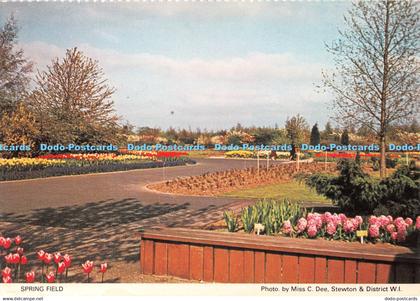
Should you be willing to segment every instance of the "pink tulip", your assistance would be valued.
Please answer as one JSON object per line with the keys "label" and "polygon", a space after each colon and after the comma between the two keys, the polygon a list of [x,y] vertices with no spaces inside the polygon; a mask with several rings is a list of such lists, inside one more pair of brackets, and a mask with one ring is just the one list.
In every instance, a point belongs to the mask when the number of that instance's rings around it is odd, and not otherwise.
{"label": "pink tulip", "polygon": [[369,236],[373,238],[375,238],[379,237],[379,226],[376,224],[371,224],[369,228]]}
{"label": "pink tulip", "polygon": [[327,225],[326,230],[329,235],[334,235],[336,232],[336,226],[333,222],[329,222]]}
{"label": "pink tulip", "polygon": [[307,232],[309,237],[315,237],[317,234],[317,229],[315,225],[311,225],[310,227],[309,225]]}
{"label": "pink tulip", "polygon": [[31,271],[32,272],[27,272],[26,275],[26,282],[29,283],[33,283],[35,279],[35,272]]}
{"label": "pink tulip", "polygon": [[290,234],[292,231],[292,226],[290,221],[288,220],[284,222],[282,232],[285,234]]}

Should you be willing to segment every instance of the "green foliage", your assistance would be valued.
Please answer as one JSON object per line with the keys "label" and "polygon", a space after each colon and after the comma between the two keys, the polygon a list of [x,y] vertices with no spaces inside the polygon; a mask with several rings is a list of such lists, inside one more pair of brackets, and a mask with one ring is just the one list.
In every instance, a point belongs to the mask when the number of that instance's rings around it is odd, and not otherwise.
{"label": "green foliage", "polygon": [[227,226],[229,232],[234,232],[237,230],[238,226],[238,220],[236,214],[232,211],[225,211],[224,214],[224,219]]}
{"label": "green foliage", "polygon": [[320,143],[320,138],[321,140],[320,134],[317,123],[312,127],[310,139],[310,144],[312,145],[316,145]]}
{"label": "green foliage", "polygon": [[401,168],[388,178],[380,181],[374,179],[362,171],[361,167],[353,161],[345,160],[339,162],[338,167],[341,174],[337,177],[320,174],[312,175],[307,178],[306,182],[310,187],[315,188],[317,192],[324,195],[329,198],[346,213],[357,214],[369,214],[381,212],[393,215],[414,216],[418,213],[420,206],[419,196],[420,192],[419,177],[417,173],[411,171],[406,167]]}

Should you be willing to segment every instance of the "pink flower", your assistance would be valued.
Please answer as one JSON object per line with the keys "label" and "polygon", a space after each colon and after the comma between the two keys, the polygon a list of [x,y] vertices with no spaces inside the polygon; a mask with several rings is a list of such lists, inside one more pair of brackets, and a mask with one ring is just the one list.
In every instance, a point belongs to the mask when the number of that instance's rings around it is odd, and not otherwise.
{"label": "pink flower", "polygon": [[90,274],[92,272],[93,268],[93,262],[88,260],[83,264],[82,265],[82,266],[84,273]]}
{"label": "pink flower", "polygon": [[7,264],[12,264],[13,262],[13,255],[14,254],[10,253],[4,257]]}
{"label": "pink flower", "polygon": [[397,233],[397,241],[400,242],[404,242],[406,240],[407,232],[404,230],[400,231],[400,229]]}
{"label": "pink flower", "polygon": [[382,227],[386,227],[390,222],[388,218],[386,216],[382,215],[379,218],[379,222]]}
{"label": "pink flower", "polygon": [[387,232],[391,234],[392,233],[396,231],[396,228],[394,224],[388,224],[386,227]]}
{"label": "pink flower", "polygon": [[15,243],[16,245],[20,245],[20,244],[22,241],[22,239],[20,235],[19,235],[15,237]]}
{"label": "pink flower", "polygon": [[308,223],[306,219],[302,217],[302,218],[299,219],[297,225],[298,233],[299,233],[303,232],[306,228]]}
{"label": "pink flower", "polygon": [[29,283],[33,283],[35,279],[35,272],[31,271],[32,272],[27,272],[26,275],[26,282]]}
{"label": "pink flower", "polygon": [[309,225],[307,232],[309,237],[315,237],[317,234],[317,230],[316,225],[311,225],[310,227]]}
{"label": "pink flower", "polygon": [[7,267],[3,269],[2,272],[2,276],[5,277],[9,277],[11,276],[11,272],[12,270],[8,267]]}
{"label": "pink flower", "polygon": [[17,253],[21,255],[23,255],[24,251],[24,249],[20,247],[17,248]]}
{"label": "pink flower", "polygon": [[359,228],[363,223],[363,218],[360,216],[358,215],[354,218],[357,222],[357,228]]}
{"label": "pink flower", "polygon": [[347,219],[344,224],[343,227],[344,231],[347,233],[349,233],[354,232],[355,228],[355,227],[351,219]]}
{"label": "pink flower", "polygon": [[393,222],[393,217],[390,215],[387,216],[387,217],[389,221],[389,222]]}
{"label": "pink flower", "polygon": [[371,224],[369,228],[369,236],[373,238],[375,238],[379,237],[379,226],[376,224]]}
{"label": "pink flower", "polygon": [[43,261],[46,253],[42,250],[41,250],[37,252],[37,255],[39,260]]}
{"label": "pink flower", "polygon": [[380,221],[376,216],[372,215],[370,216],[368,221],[369,225],[380,225]]}
{"label": "pink flower", "polygon": [[327,233],[330,235],[334,235],[336,232],[336,225],[332,222],[328,222],[326,229]]}
{"label": "pink flower", "polygon": [[411,226],[413,224],[413,220],[411,218],[407,218],[406,217],[405,222],[408,226]]}
{"label": "pink flower", "polygon": [[341,224],[345,224],[344,223],[347,219],[346,215],[342,213],[341,213],[337,216],[339,216],[341,223]]}
{"label": "pink flower", "polygon": [[321,216],[322,218],[323,223],[327,223],[332,221],[332,214],[330,212],[326,212]]}
{"label": "pink flower", "polygon": [[397,227],[398,228],[405,228],[406,226],[406,224],[403,218],[401,217],[399,217],[395,219],[394,222],[394,223]]}
{"label": "pink flower", "polygon": [[392,232],[391,235],[391,239],[395,241],[397,240],[398,233],[396,232]]}
{"label": "pink flower", "polygon": [[292,231],[292,226],[290,221],[288,220],[284,222],[282,232],[285,234],[290,234]]}
{"label": "pink flower", "polygon": [[415,224],[416,230],[420,230],[420,216],[417,216],[416,221],[416,226]]}
{"label": "pink flower", "polygon": [[20,259],[20,264],[22,265],[26,265],[28,261],[26,256],[22,255]]}
{"label": "pink flower", "polygon": [[45,264],[49,264],[53,258],[53,255],[49,253],[45,253],[44,256],[43,260]]}
{"label": "pink flower", "polygon": [[3,283],[11,283],[12,281],[11,277],[9,276],[5,277],[3,277]]}
{"label": "pink flower", "polygon": [[3,247],[6,249],[9,249],[11,245],[12,241],[10,238],[6,238],[3,243]]}
{"label": "pink flower", "polygon": [[0,247],[4,247],[5,242],[5,238],[1,236],[0,237]]}

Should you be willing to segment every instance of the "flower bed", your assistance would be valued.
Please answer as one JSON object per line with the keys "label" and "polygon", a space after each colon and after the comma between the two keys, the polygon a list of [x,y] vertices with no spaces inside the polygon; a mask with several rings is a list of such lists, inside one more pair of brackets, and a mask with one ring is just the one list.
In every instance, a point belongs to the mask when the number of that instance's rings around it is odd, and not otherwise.
{"label": "flower bed", "polygon": [[109,155],[87,154],[82,155],[76,154],[66,154],[64,155],[49,155],[39,158],[27,158],[5,159],[0,159],[0,181],[15,180],[46,177],[66,175],[73,175],[91,173],[120,171],[161,167],[177,166],[196,163],[188,158],[166,158],[162,160],[150,160],[140,156],[134,155],[125,155],[113,156]]}
{"label": "flower bed", "polygon": [[[72,257],[68,254],[63,255],[59,252],[50,253],[40,250],[37,253],[38,262],[42,267],[38,270],[24,268],[30,264],[27,256],[25,254],[24,250],[21,246],[23,239],[18,234],[14,239],[0,236],[0,255],[4,253],[8,255],[0,256],[0,266],[2,274],[2,283],[22,282],[31,283],[38,282],[42,283],[46,282],[50,283],[61,282],[67,282],[68,276],[68,270],[72,263]],[[95,266],[92,261],[87,260],[84,264],[81,265],[81,271],[87,275],[87,282],[90,282],[90,275],[93,271]],[[104,282],[104,275],[107,270],[107,262],[99,264],[98,271],[101,275],[101,282]]]}
{"label": "flower bed", "polygon": [[420,216],[417,216],[415,224],[410,217],[404,218],[400,217],[394,218],[391,216],[372,216],[363,218],[362,216],[348,217],[342,213],[338,214],[334,213],[326,212],[322,214],[318,213],[308,213],[296,203],[273,201],[260,201],[254,205],[244,208],[239,216],[232,212],[225,212],[224,217],[228,231],[233,232],[238,231],[240,227],[247,233],[256,232],[259,234],[276,235],[280,235],[313,239],[318,238],[323,238],[329,240],[358,241],[357,230],[366,230],[366,235],[365,240],[374,243],[379,242],[416,244],[417,235],[420,233]]}

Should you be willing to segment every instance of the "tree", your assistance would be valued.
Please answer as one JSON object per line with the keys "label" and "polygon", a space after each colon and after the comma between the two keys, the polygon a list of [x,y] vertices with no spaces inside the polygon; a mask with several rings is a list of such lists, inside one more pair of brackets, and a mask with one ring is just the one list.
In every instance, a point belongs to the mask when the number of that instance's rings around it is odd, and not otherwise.
{"label": "tree", "polygon": [[28,100],[36,115],[42,137],[47,137],[50,143],[110,143],[116,140],[118,129],[117,123],[118,119],[114,114],[113,102],[111,98],[115,90],[108,86],[107,82],[103,77],[102,69],[98,66],[98,62],[86,57],[76,48],[66,50],[64,60],[54,59],[51,66],[47,66],[47,71],[39,72],[36,78],[36,87]]}
{"label": "tree", "polygon": [[317,123],[314,123],[316,124],[312,127],[310,139],[310,144],[312,145],[316,145],[320,143],[320,134]]}
{"label": "tree", "polygon": [[27,89],[29,82],[29,75],[32,70],[32,63],[25,59],[22,50],[16,48],[17,41],[18,27],[15,19],[11,16],[0,31],[0,116],[5,113],[11,113],[15,108],[18,101],[22,99]]}
{"label": "tree", "polygon": [[309,130],[309,127],[306,121],[300,114],[297,115],[287,119],[286,122],[285,127],[287,132],[287,136],[290,141],[292,145],[292,149],[291,154],[293,158],[294,158],[296,146],[303,143]]}
{"label": "tree", "polygon": [[[0,127],[2,130],[1,137],[1,141],[6,144],[13,145],[27,145],[33,148],[37,140],[39,133],[37,128],[35,119],[33,115],[21,101],[11,114],[5,113],[0,120]],[[19,152],[13,152],[13,155],[17,155]]]}
{"label": "tree", "polygon": [[418,112],[419,71],[417,42],[420,38],[418,6],[412,1],[380,0],[382,1],[357,1],[345,17],[346,29],[339,32],[339,39],[326,48],[334,56],[335,70],[331,73],[323,73],[323,82],[325,87],[333,92],[335,96],[334,104],[337,112],[337,119],[341,122],[350,122],[368,126],[375,132],[380,144],[381,151],[380,174],[382,178],[386,176],[385,159],[386,137],[389,126],[394,123],[398,123]]}
{"label": "tree", "polygon": [[347,129],[345,129],[342,134],[341,137],[341,141],[340,141],[342,145],[348,145],[350,143],[349,134],[349,133]]}

